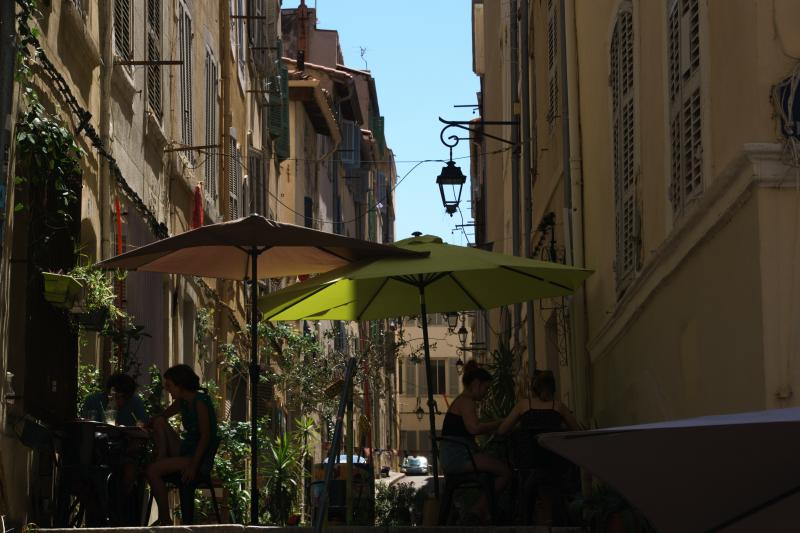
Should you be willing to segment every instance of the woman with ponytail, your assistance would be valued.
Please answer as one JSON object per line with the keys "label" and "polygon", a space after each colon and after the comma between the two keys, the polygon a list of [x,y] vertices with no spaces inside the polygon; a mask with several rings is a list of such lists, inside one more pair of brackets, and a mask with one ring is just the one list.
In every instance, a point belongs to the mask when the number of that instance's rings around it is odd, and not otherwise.
{"label": "woman with ponytail", "polygon": [[[488,371],[478,366],[472,359],[465,365],[462,380],[464,387],[462,393],[453,400],[444,418],[442,429],[442,440],[440,448],[441,464],[445,473],[459,473],[473,470],[470,453],[478,470],[495,475],[495,492],[501,492],[511,480],[511,471],[505,463],[487,454],[480,452],[475,442],[474,436],[494,432],[502,422],[498,420],[483,422],[479,420],[477,407],[479,402],[484,399],[488,391],[491,377]],[[486,499],[482,497],[477,511],[479,516],[487,516]]]}
{"label": "woman with ponytail", "polygon": [[[160,414],[151,419],[156,445],[156,460],[147,467],[146,474],[159,510],[158,525],[171,524],[164,476],[180,472],[182,483],[191,483],[197,476],[199,472],[206,474],[210,473],[219,440],[216,415],[212,402],[206,390],[200,387],[200,379],[190,366],[179,364],[168,369],[164,374],[164,386],[173,399],[173,403]],[[180,412],[184,431],[181,440],[170,428],[167,420]]]}

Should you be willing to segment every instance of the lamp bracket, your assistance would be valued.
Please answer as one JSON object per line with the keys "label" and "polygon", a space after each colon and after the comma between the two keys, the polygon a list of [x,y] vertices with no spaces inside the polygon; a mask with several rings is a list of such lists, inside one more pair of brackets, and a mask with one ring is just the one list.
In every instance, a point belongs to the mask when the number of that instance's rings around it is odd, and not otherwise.
{"label": "lamp bracket", "polygon": [[451,149],[451,160],[452,158],[452,148],[456,146],[461,140],[471,140],[474,136],[462,137],[455,135],[450,135],[445,140],[445,132],[450,128],[455,127],[467,131],[471,134],[475,134],[479,133],[483,136],[494,139],[507,144],[515,145],[515,142],[487,133],[483,130],[483,126],[488,125],[518,125],[519,121],[488,121],[484,120],[476,121],[450,121],[439,117],[439,121],[445,125],[440,133],[440,139],[443,145]]}

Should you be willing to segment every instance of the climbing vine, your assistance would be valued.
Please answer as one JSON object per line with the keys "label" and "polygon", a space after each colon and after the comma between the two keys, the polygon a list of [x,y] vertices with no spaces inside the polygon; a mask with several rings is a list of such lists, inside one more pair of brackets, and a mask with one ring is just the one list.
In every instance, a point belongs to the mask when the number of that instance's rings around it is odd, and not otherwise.
{"label": "climbing vine", "polygon": [[[34,83],[34,74],[37,58],[43,53],[38,40],[39,30],[30,23],[37,13],[35,0],[18,0],[19,9],[17,16],[18,41],[16,79],[21,87],[23,110],[18,118],[15,135],[18,173],[15,177],[15,183],[19,188],[26,184],[32,189],[42,190],[44,206],[39,222],[43,230],[33,254],[33,260],[39,262],[39,254],[35,251],[45,249],[57,233],[68,230],[74,221],[72,212],[78,200],[77,191],[80,186],[81,167],[79,163],[85,152],[76,144],[75,138],[62,119],[53,114],[48,113],[41,102]],[[22,202],[16,202],[14,209],[19,211],[25,208]],[[71,232],[67,231],[68,236],[72,239]]]}

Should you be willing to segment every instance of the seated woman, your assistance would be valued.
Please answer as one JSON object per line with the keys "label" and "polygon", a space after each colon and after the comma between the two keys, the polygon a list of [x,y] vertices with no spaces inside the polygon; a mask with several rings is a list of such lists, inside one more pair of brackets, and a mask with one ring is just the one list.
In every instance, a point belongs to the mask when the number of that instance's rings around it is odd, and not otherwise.
{"label": "seated woman", "polygon": [[537,491],[543,508],[539,512],[539,523],[547,523],[551,521],[553,503],[556,491],[560,485],[560,479],[570,464],[559,456],[541,447],[538,443],[537,436],[543,433],[580,429],[577,421],[567,407],[555,399],[556,386],[553,371],[536,371],[531,381],[531,396],[520,400],[499,426],[498,433],[502,436],[518,425],[524,433],[524,438],[519,443],[523,450],[515,449],[513,455],[525,457],[524,465],[534,470],[534,480],[538,486]]}
{"label": "seated woman", "polygon": [[[470,458],[470,450],[477,470],[490,473],[495,476],[494,492],[501,492],[511,480],[511,471],[505,463],[489,455],[479,451],[475,442],[474,436],[493,432],[500,425],[500,420],[485,422],[478,421],[477,405],[487,394],[492,375],[484,369],[479,367],[475,361],[471,360],[465,365],[462,380],[464,387],[463,392],[452,401],[443,421],[442,436],[451,440],[441,440],[440,453],[442,467],[446,474],[472,471],[473,467]],[[483,496],[479,505],[478,514],[487,517],[486,500]]]}
{"label": "seated woman", "polygon": [[[182,483],[191,483],[200,472],[210,472],[219,439],[217,429],[216,413],[206,390],[200,388],[200,379],[189,366],[181,364],[169,368],[164,374],[164,386],[175,401],[161,414],[151,418],[156,448],[156,460],[146,468],[146,475],[158,507],[158,525],[171,525],[166,486],[163,478],[169,474],[180,473]],[[184,432],[180,443],[166,420],[180,412]]]}

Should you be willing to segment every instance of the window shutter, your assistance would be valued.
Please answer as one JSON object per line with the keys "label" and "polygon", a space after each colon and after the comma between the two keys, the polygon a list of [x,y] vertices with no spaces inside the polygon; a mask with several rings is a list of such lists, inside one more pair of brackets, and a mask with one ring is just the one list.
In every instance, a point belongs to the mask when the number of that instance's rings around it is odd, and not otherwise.
{"label": "window shutter", "polygon": [[[147,60],[156,62],[161,60],[161,8],[162,10],[161,0],[147,0]],[[162,119],[162,92],[161,69],[161,65],[148,65],[146,70],[147,78],[147,96],[150,109],[159,121]]]}
{"label": "window shutter", "polygon": [[289,156],[290,151],[289,136],[289,119],[288,68],[281,62],[277,67],[277,75],[272,81],[270,86],[269,129],[271,135],[276,141],[276,154],[279,161],[286,160]]}
{"label": "window shutter", "polygon": [[416,365],[418,373],[417,379],[419,394],[422,398],[424,404],[427,400],[428,389],[427,384],[427,375],[425,366],[423,362]]}
{"label": "window shutter", "polygon": [[[218,104],[217,97],[217,66],[211,51],[207,48],[205,62],[205,144],[211,146],[219,143],[217,127]],[[209,148],[205,158],[205,196],[213,201],[217,200],[218,156],[219,148]]]}
{"label": "window shutter", "polygon": [[683,214],[688,203],[703,192],[702,164],[703,160],[702,131],[702,114],[699,70],[700,66],[700,17],[698,0],[674,0],[670,7],[668,18],[669,62],[669,91],[671,170],[669,198],[673,211],[673,217],[678,217]]}
{"label": "window shutter", "polygon": [[304,226],[308,228],[313,228],[313,201],[311,197],[306,196],[304,199]]}
{"label": "window shutter", "polygon": [[558,113],[559,105],[559,92],[557,71],[558,67],[558,39],[555,1],[548,0],[547,42],[548,85],[548,98],[547,121],[552,125]]}
{"label": "window shutter", "polygon": [[240,217],[239,207],[241,174],[241,165],[239,149],[238,150],[236,138],[231,135],[230,140],[228,168],[228,217],[232,220]]}
{"label": "window shutter", "polygon": [[131,60],[133,51],[131,35],[132,29],[131,4],[131,0],[114,0],[114,41],[116,51],[123,60]]}
{"label": "window shutter", "polygon": [[412,397],[417,395],[416,378],[417,368],[419,365],[415,363],[409,362],[405,367],[405,371],[404,382],[406,386],[407,395]]}
{"label": "window shutter", "polygon": [[622,293],[638,267],[639,244],[637,208],[636,141],[635,135],[634,46],[633,19],[630,2],[626,2],[620,9],[614,31],[611,49],[611,74],[614,146],[614,186],[616,233],[615,237],[616,247],[615,267],[618,292]]}
{"label": "window shutter", "polygon": [[459,393],[459,377],[456,364],[457,360],[453,359],[448,359],[448,395],[452,398],[456,397]]}
{"label": "window shutter", "polygon": [[[182,2],[179,6],[179,36],[180,58],[181,62],[180,69],[181,97],[181,111],[182,143],[187,146],[191,146],[193,142],[192,103],[192,30],[191,19],[188,12]],[[193,162],[195,158],[194,151],[186,151],[189,160]]]}

